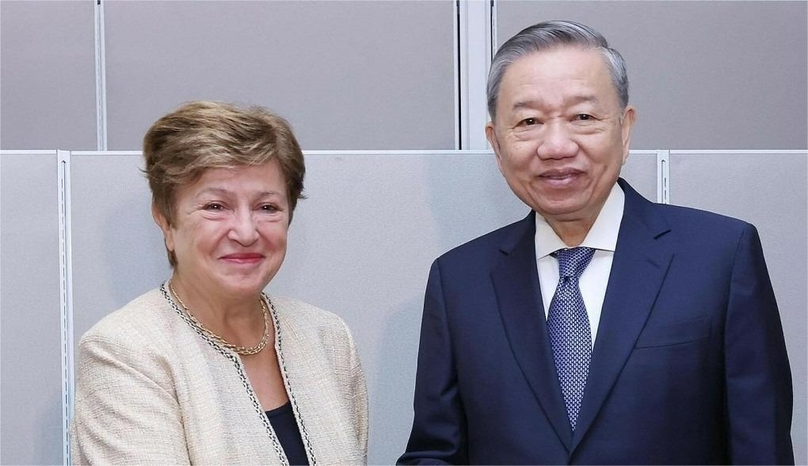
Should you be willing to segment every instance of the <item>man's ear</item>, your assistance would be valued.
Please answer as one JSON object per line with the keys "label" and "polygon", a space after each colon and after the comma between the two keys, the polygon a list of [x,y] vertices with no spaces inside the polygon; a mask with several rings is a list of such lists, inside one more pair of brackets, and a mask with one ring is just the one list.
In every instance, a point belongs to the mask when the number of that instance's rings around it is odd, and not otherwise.
{"label": "man's ear", "polygon": [[629,155],[630,147],[631,132],[636,120],[636,113],[634,107],[628,106],[625,111],[622,121],[621,130],[623,149],[623,157],[622,161],[624,165]]}
{"label": "man's ear", "polygon": [[494,126],[493,121],[489,121],[486,125],[485,129],[486,137],[489,142],[496,156],[497,163],[500,170],[502,170],[501,162],[501,158],[500,145],[496,133]]}

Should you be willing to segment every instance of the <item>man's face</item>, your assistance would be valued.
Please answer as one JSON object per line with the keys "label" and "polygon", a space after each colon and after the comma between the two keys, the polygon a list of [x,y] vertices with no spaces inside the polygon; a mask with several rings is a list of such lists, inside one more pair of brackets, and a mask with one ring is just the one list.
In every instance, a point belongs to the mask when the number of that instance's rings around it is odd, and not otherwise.
{"label": "man's face", "polygon": [[588,228],[592,225],[618,177],[629,152],[630,131],[634,120],[634,110],[630,107],[621,112],[619,99],[603,57],[599,51],[572,46],[559,46],[547,51],[538,52],[522,57],[508,67],[501,81],[495,119],[486,126],[486,135],[496,154],[499,168],[513,192],[524,202],[545,218],[554,228],[561,223],[576,222]]}

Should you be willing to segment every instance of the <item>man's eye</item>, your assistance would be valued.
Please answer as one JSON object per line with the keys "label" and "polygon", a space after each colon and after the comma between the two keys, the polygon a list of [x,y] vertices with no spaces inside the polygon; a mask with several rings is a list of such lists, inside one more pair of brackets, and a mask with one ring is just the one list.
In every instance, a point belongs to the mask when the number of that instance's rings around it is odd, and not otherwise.
{"label": "man's eye", "polygon": [[218,211],[222,210],[224,208],[222,204],[218,203],[209,203],[204,206],[204,210]]}
{"label": "man's eye", "polygon": [[527,118],[522,120],[521,124],[525,126],[532,126],[538,124],[538,120],[535,118]]}
{"label": "man's eye", "polygon": [[593,119],[593,118],[591,115],[587,114],[579,114],[575,117],[580,121],[589,121]]}

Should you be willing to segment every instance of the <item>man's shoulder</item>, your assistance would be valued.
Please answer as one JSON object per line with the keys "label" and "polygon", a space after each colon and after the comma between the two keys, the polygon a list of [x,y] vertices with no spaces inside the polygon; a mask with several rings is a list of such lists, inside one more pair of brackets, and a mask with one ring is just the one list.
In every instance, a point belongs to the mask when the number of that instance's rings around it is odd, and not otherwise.
{"label": "man's shoulder", "polygon": [[671,226],[678,229],[694,229],[700,231],[708,231],[713,230],[726,232],[735,231],[739,233],[745,229],[751,227],[750,223],[741,219],[719,213],[686,206],[655,204],[655,208],[663,215]]}
{"label": "man's shoulder", "polygon": [[450,262],[461,261],[466,263],[475,259],[487,260],[492,256],[499,256],[502,249],[508,247],[530,231],[535,231],[534,218],[532,214],[524,218],[480,236],[453,248],[440,256],[436,261],[445,262]]}
{"label": "man's shoulder", "polygon": [[682,231],[693,228],[704,231],[705,229],[730,230],[742,231],[752,225],[743,220],[722,214],[693,207],[670,204],[662,204],[651,201],[638,193],[624,179],[618,182],[626,195],[624,218],[627,216],[641,219],[645,222],[655,222],[662,219],[668,226]]}
{"label": "man's shoulder", "polygon": [[[653,214],[641,214],[630,221],[634,229],[641,225],[640,231],[646,231],[659,241],[659,246],[665,245],[679,251],[715,257],[725,254],[731,256],[745,238],[758,238],[757,229],[750,223],[740,219],[717,213],[691,207],[663,204],[652,204],[651,209]],[[624,216],[624,224],[629,219]],[[624,246],[627,237],[623,236]],[[631,214],[627,211],[626,216]]]}

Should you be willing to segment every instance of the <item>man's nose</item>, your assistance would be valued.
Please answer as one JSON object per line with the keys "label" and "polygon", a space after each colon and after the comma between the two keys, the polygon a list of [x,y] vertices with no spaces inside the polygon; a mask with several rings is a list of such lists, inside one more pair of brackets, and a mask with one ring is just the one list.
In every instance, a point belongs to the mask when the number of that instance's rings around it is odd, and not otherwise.
{"label": "man's nose", "polygon": [[556,159],[570,157],[574,156],[578,150],[578,145],[575,141],[572,133],[566,122],[556,120],[545,123],[540,139],[540,143],[537,149],[537,155],[543,159]]}

